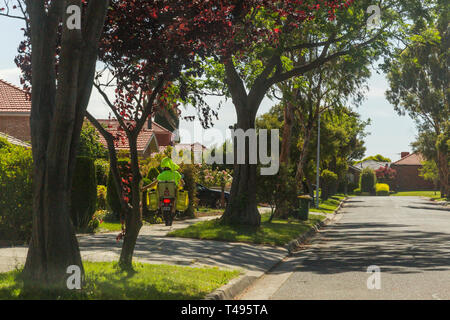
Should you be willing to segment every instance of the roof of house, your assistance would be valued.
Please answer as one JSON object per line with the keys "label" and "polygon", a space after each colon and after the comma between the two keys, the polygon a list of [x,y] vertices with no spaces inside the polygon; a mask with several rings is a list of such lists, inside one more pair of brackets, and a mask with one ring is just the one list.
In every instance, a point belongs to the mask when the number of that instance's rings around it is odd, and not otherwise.
{"label": "roof of house", "polygon": [[0,113],[23,113],[27,114],[31,112],[31,101],[27,97],[27,93],[23,90],[5,81],[0,79]]}
{"label": "roof of house", "polygon": [[373,160],[367,160],[360,163],[353,165],[359,169],[363,169],[368,168],[375,170],[379,169],[381,167],[385,167],[387,164],[389,167],[389,162],[381,162]]}
{"label": "roof of house", "polygon": [[394,165],[406,165],[417,166],[421,166],[422,164],[425,160],[423,156],[419,153],[412,153],[393,163],[391,164]]}
{"label": "roof of house", "polygon": [[31,148],[31,146],[30,144],[23,141],[19,139],[13,137],[4,133],[0,132],[0,137],[1,137],[5,139],[10,143],[14,145],[21,146],[27,148]]}
{"label": "roof of house", "polygon": [[[106,130],[116,137],[123,137],[116,141],[116,145],[115,146],[117,150],[129,150],[129,144],[128,140],[124,131],[119,130],[119,122],[115,119],[98,119],[99,123],[105,126]],[[143,128],[139,134],[137,140],[137,148],[138,152],[145,152],[150,145],[153,139],[156,143],[155,148],[158,148],[158,143],[155,134],[154,130]],[[100,136],[100,142],[107,148],[107,143],[101,134]]]}

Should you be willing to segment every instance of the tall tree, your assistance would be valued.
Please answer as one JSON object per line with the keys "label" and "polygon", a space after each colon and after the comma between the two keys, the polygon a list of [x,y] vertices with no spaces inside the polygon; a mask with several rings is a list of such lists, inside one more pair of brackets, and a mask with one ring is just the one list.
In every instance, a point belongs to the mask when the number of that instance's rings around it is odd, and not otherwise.
{"label": "tall tree", "polygon": [[[273,1],[242,1],[238,2],[233,14],[234,41],[224,42],[224,49],[217,54],[221,59],[211,73],[211,78],[219,79],[219,84],[209,79],[206,84],[231,98],[236,109],[237,119],[236,129],[246,130],[255,128],[255,117],[261,103],[272,86],[303,74],[340,57],[363,54],[374,55],[381,50],[387,49],[387,38],[396,26],[395,21],[400,18],[403,12],[402,5],[394,1],[383,1],[381,23],[378,29],[366,29],[367,22],[371,16],[365,13],[372,1],[303,1],[283,0]],[[250,151],[248,145],[244,151],[247,162],[235,166],[230,200],[221,221],[230,224],[242,224],[258,226],[260,222],[260,216],[256,206],[255,189],[256,165],[250,163],[248,156]],[[292,56],[291,63],[286,63],[287,56]],[[308,55],[313,49],[318,55]],[[419,7],[420,1],[412,1]]]}
{"label": "tall tree", "polygon": [[33,175],[33,230],[24,270],[25,279],[35,281],[42,285],[50,284],[64,287],[68,265],[76,265],[83,268],[79,249],[73,226],[70,221],[70,193],[81,130],[92,88],[100,36],[102,31],[109,1],[105,0],[90,1],[85,6],[81,17],[77,13],[76,8],[81,9],[85,1],[77,0],[24,0],[17,3],[25,16],[27,26],[25,30],[27,39],[19,48],[23,52],[31,49],[31,55],[22,56],[16,61],[24,69],[26,80],[31,81],[31,135],[34,166]]}
{"label": "tall tree", "polygon": [[388,79],[391,87],[386,93],[387,99],[393,104],[396,111],[401,115],[407,114],[416,121],[420,131],[433,131],[435,139],[433,145],[440,144],[436,149],[436,159],[439,169],[440,183],[442,196],[449,195],[449,176],[447,138],[446,131],[450,117],[449,98],[450,94],[449,87],[449,56],[450,31],[448,23],[450,4],[446,1],[430,1],[434,5],[430,11],[430,20],[419,19],[409,28],[403,40],[406,45],[402,48],[397,49],[397,55],[385,64],[385,68],[388,72]]}
{"label": "tall tree", "polygon": [[[216,44],[228,37],[227,7],[219,5],[221,1],[211,1],[207,2],[167,0],[155,1],[138,0],[131,2],[112,0],[108,14],[106,27],[100,44],[100,59],[104,64],[104,71],[109,71],[109,77],[103,76],[103,71],[97,75],[95,85],[118,122],[118,132],[120,136],[114,136],[91,115],[86,115],[107,141],[111,166],[116,188],[121,197],[122,216],[125,224],[124,240],[119,263],[123,268],[131,268],[134,248],[142,223],[142,215],[140,207],[140,187],[141,176],[139,168],[138,137],[147,121],[151,122],[154,115],[165,115],[168,120],[172,120],[172,115],[177,112],[177,99],[186,100],[189,94],[184,88],[182,71],[185,77],[201,75],[201,58],[210,55]],[[131,200],[126,202],[123,193],[124,187],[122,182],[127,177],[121,177],[118,170],[115,143],[119,139],[128,139],[131,173],[129,184],[131,191]],[[110,99],[104,89],[110,86],[115,86],[115,99]]]}

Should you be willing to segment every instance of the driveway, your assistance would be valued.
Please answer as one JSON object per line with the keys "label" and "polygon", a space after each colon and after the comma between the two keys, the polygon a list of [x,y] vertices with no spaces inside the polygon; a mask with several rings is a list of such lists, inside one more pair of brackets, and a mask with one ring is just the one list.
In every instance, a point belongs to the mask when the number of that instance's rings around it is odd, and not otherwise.
{"label": "driveway", "polygon": [[[450,299],[450,208],[437,205],[425,199],[414,197],[358,197],[349,199],[336,222],[323,229],[304,250],[298,252],[260,280],[240,298],[245,299],[431,299]],[[379,282],[369,281],[373,285],[378,282],[381,289],[368,289],[368,278],[374,279],[379,275]],[[369,266],[377,266],[380,270],[380,274],[367,273]]]}

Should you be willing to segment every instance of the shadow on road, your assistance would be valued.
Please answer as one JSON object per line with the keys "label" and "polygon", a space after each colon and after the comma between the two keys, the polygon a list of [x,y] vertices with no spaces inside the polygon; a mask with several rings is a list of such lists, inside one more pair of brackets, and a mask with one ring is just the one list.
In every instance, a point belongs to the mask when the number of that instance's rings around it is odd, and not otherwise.
{"label": "shadow on road", "polygon": [[406,208],[426,210],[433,210],[446,211],[450,213],[450,208],[434,206],[414,206],[408,205],[410,206],[405,206]]}
{"label": "shadow on road", "polygon": [[[401,274],[410,273],[420,273],[426,270],[441,271],[450,269],[450,233],[430,232],[418,230],[410,230],[411,226],[399,224],[367,223],[343,223],[330,226],[324,236],[316,240],[318,247],[312,247],[309,253],[303,258],[298,270],[323,274],[331,274],[356,271],[366,271],[368,266],[377,265],[384,271]],[[305,253],[301,251],[296,254],[300,257]]]}

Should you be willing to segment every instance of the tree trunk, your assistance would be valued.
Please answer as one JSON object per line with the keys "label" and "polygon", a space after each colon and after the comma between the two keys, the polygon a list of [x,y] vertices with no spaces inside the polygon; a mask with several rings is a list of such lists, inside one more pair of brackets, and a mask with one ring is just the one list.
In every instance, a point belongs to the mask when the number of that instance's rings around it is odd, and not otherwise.
{"label": "tree trunk", "polygon": [[293,107],[291,103],[290,102],[286,102],[284,108],[284,122],[282,140],[280,159],[280,164],[288,164],[289,160],[290,149],[291,143],[292,128],[293,122]]}
{"label": "tree trunk", "polygon": [[449,177],[448,163],[447,156],[444,152],[438,151],[438,161],[439,165],[438,166],[440,182],[441,196],[442,198],[447,197],[448,199],[449,195],[449,185],[448,181]]}
{"label": "tree trunk", "polygon": [[[259,227],[261,222],[261,217],[257,208],[256,193],[256,164],[250,164],[249,158],[250,152],[250,147],[249,143],[245,143],[245,150],[238,150],[245,153],[245,164],[237,164],[237,151],[236,139],[234,139],[234,171],[232,185],[230,193],[230,199],[220,221],[226,224],[245,225]],[[236,111],[237,117],[237,122],[236,129],[241,129],[245,132],[250,129],[255,129],[255,120],[257,111],[263,99],[268,88],[267,87],[255,85],[248,96],[245,87],[234,66],[231,59],[225,64],[226,82],[231,94]]]}
{"label": "tree trunk", "polygon": [[[246,140],[245,147],[245,164],[237,164],[237,152],[243,152],[243,150],[237,150],[237,144],[235,139],[234,144],[234,171],[232,184],[230,194],[230,200],[221,219],[225,224],[246,225],[258,227],[261,222],[261,217],[257,208],[256,193],[256,173],[257,164],[250,164],[249,158],[250,154],[250,146]],[[251,113],[246,112],[243,107],[237,111],[238,119],[237,128],[244,130],[244,132],[249,129],[255,129],[255,115]]]}
{"label": "tree trunk", "polygon": [[43,1],[27,1],[27,10],[30,17],[32,54],[32,104],[30,120],[33,158],[34,163],[33,176],[33,221],[32,236],[23,272],[26,288],[37,286],[48,286],[59,289],[66,289],[67,268],[75,264],[84,273],[79,249],[69,211],[71,185],[82,122],[91,92],[99,40],[107,10],[108,0],[90,2],[86,13],[88,18],[82,30],[68,30],[66,24],[62,22],[63,28],[57,80],[55,70],[55,53],[59,27],[61,20],[67,18],[65,5],[79,4],[79,1],[52,1],[47,13]]}
{"label": "tree trunk", "polygon": [[142,214],[140,208],[140,189],[139,187],[141,179],[141,175],[139,169],[139,164],[137,148],[137,138],[138,132],[132,132],[128,137],[130,148],[130,155],[132,175],[131,188],[132,192],[132,209],[128,211],[125,221],[126,232],[125,233],[124,240],[120,257],[119,262],[120,267],[125,270],[129,270],[132,269],[132,259],[138,235],[143,224],[142,219]]}
{"label": "tree trunk", "polygon": [[300,155],[297,167],[296,175],[296,179],[300,186],[303,179],[304,173],[303,169],[305,165],[307,157],[307,151],[310,143],[312,131],[312,127],[313,126],[309,125],[308,126],[305,133],[305,138]]}

